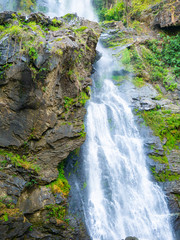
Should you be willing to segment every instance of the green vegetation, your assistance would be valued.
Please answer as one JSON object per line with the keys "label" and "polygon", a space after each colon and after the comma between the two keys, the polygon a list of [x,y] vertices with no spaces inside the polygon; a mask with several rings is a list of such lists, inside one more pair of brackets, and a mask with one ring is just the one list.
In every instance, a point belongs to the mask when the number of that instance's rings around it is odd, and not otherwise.
{"label": "green vegetation", "polygon": [[161,40],[150,40],[146,41],[145,45],[141,44],[137,47],[138,46],[132,46],[129,50],[125,49],[122,53],[122,62],[125,66],[128,71],[133,71],[137,77],[145,80],[150,81],[153,83],[158,82],[162,82],[167,91],[169,90],[174,91],[177,86],[176,79],[179,75],[180,69],[180,35],[172,37],[165,37],[163,36]]}
{"label": "green vegetation", "polygon": [[118,1],[113,7],[109,9],[105,8],[103,8],[99,11],[98,12],[99,17],[100,21],[105,21],[103,20],[110,21],[112,20],[119,21],[123,19],[123,17],[125,6],[123,1]]}
{"label": "green vegetation", "polygon": [[149,155],[149,157],[155,161],[163,164],[167,164],[168,166],[168,158],[165,156],[161,156]]}
{"label": "green vegetation", "polygon": [[36,164],[33,163],[29,161],[27,161],[27,157],[24,155],[21,157],[20,155],[12,153],[13,152],[8,152],[4,150],[0,149],[0,155],[5,157],[5,160],[1,162],[0,163],[3,168],[7,163],[8,165],[8,161],[16,167],[21,167],[28,170],[32,170],[38,173],[40,171],[40,167]]}
{"label": "green vegetation", "polygon": [[65,96],[64,99],[64,105],[65,111],[69,111],[70,108],[74,105],[75,101],[75,99],[71,98]]}
{"label": "green vegetation", "polygon": [[70,190],[70,185],[68,184],[68,180],[65,178],[64,173],[64,162],[61,162],[58,166],[59,175],[58,176],[57,180],[53,182],[49,185],[47,186],[51,188],[51,189],[54,194],[59,193],[61,193],[63,197],[67,198],[68,195]]}
{"label": "green vegetation", "polygon": [[61,21],[56,19],[55,17],[53,20],[52,18],[52,22],[53,26],[57,27],[61,25],[63,23]]}
{"label": "green vegetation", "polygon": [[21,214],[20,213],[20,212],[18,208],[15,208],[15,205],[11,203],[13,202],[9,201],[11,200],[7,200],[7,196],[3,196],[5,197],[1,197],[0,200],[0,221],[8,221],[9,219],[9,217],[15,217]]}
{"label": "green vegetation", "polygon": [[78,98],[78,102],[83,106],[85,106],[86,101],[90,98],[89,97],[86,92],[82,91],[81,93],[80,91],[80,94]]}
{"label": "green vegetation", "polygon": [[59,29],[59,27],[56,27],[51,25],[50,27],[49,25],[49,30],[54,31],[58,31]]}
{"label": "green vegetation", "polygon": [[157,181],[162,182],[169,181],[173,181],[178,180],[180,179],[180,175],[178,173],[174,173],[168,169],[163,170],[159,172],[156,172],[156,168],[154,167],[152,167],[151,170],[153,174],[153,175]]}
{"label": "green vegetation", "polygon": [[132,0],[132,7],[130,11],[130,15],[134,15],[139,16],[141,12],[145,10],[151,5],[155,5],[157,3],[161,2],[161,0]]}
{"label": "green vegetation", "polygon": [[60,205],[56,205],[50,204],[52,205],[48,205],[44,208],[46,208],[47,211],[48,209],[48,217],[55,217],[56,219],[57,220],[61,220],[59,221],[64,222],[68,223],[69,221],[69,219],[65,219],[65,217],[67,213],[67,208],[64,206]]}
{"label": "green vegetation", "polygon": [[136,87],[140,88],[144,86],[145,82],[143,79],[143,78],[138,77],[134,77],[133,79],[133,83]]}
{"label": "green vegetation", "polygon": [[168,110],[149,110],[151,111],[146,111],[142,112],[142,115],[145,120],[146,123],[151,127],[155,134],[156,135],[160,137],[160,138],[162,142],[164,138],[168,140],[167,141],[164,146],[163,145],[165,151],[171,150],[174,149],[179,149],[178,144],[179,141],[180,143],[180,114],[175,114]]}
{"label": "green vegetation", "polygon": [[[68,112],[73,106],[74,105],[78,103],[80,103],[81,106],[84,106],[86,102],[89,98],[89,97],[85,91],[81,91],[83,92],[80,92],[79,96],[78,96],[75,98],[70,98],[65,96],[64,99],[64,107],[66,112]],[[70,73],[69,76],[71,73],[70,71]]]}
{"label": "green vegetation", "polygon": [[87,136],[86,135],[85,129],[85,125],[83,123],[82,127],[82,131],[80,132],[80,136],[83,137]]}
{"label": "green vegetation", "polygon": [[77,32],[81,32],[85,31],[88,27],[84,26],[79,27],[81,28],[73,29],[77,34]]}
{"label": "green vegetation", "polygon": [[37,51],[34,47],[30,47],[29,50],[29,56],[35,61],[37,59],[38,55]]}
{"label": "green vegetation", "polygon": [[[152,40],[147,41],[147,44],[149,48],[154,54],[154,56],[162,61],[162,66],[167,66],[172,68],[172,70],[176,77],[179,77],[180,75],[180,34],[178,34],[175,36],[162,35],[162,40]],[[161,48],[158,48],[158,46],[161,46]]]}
{"label": "green vegetation", "polygon": [[122,57],[121,60],[123,64],[128,65],[126,64],[130,64],[131,60],[130,52],[126,47],[122,53]]}
{"label": "green vegetation", "polygon": [[123,21],[125,25],[126,24],[127,18],[135,17],[139,17],[142,11],[147,10],[150,5],[154,5],[157,3],[161,2],[161,0],[131,0],[131,5],[125,0],[112,1],[111,4],[109,2],[109,6],[107,1],[99,0],[95,0],[93,1],[100,21],[108,20]]}

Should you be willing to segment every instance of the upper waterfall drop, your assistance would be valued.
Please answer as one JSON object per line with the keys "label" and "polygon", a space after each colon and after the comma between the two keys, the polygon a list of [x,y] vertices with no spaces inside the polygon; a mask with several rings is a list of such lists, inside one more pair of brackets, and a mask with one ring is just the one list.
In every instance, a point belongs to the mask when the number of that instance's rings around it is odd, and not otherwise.
{"label": "upper waterfall drop", "polygon": [[43,6],[47,9],[47,13],[45,13],[51,17],[57,17],[62,16],[69,13],[78,13],[76,14],[80,17],[83,17],[90,20],[95,21],[97,21],[97,18],[95,14],[94,15],[93,6],[92,8],[91,0],[78,0],[80,1],[72,0],[46,0],[40,1],[42,0],[37,0],[37,9],[40,10],[44,7]]}
{"label": "upper waterfall drop", "polygon": [[94,13],[93,8],[91,2],[91,0],[59,0],[61,6],[60,10],[60,14],[63,15],[69,13],[78,13],[76,14],[80,17],[83,17],[89,20],[96,21],[97,21],[97,18],[95,14]]}

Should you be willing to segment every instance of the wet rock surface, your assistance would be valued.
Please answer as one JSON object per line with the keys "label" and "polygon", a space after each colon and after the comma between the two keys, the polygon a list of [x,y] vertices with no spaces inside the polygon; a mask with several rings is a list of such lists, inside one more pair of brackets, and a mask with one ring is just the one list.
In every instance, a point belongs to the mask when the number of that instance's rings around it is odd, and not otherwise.
{"label": "wet rock surface", "polygon": [[57,212],[64,216],[64,212],[67,207],[67,199],[62,193],[52,193],[51,188],[46,186],[58,177],[58,164],[68,156],[70,152],[81,146],[85,139],[84,126],[83,122],[86,111],[84,105],[90,94],[88,87],[91,83],[92,64],[95,60],[96,52],[95,48],[101,31],[97,23],[82,19],[72,14],[62,18],[51,19],[40,13],[30,14],[27,18],[15,12],[0,13],[0,23],[4,29],[0,36],[0,119],[0,200],[0,223],[1,239],[89,239],[84,226],[80,220],[70,216],[66,220],[60,220],[62,216],[57,217]]}

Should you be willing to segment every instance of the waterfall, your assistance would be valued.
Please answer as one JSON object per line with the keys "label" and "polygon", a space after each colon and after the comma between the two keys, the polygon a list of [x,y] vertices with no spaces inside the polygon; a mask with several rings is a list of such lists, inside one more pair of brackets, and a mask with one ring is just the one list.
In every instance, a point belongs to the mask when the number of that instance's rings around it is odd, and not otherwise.
{"label": "waterfall", "polygon": [[[99,44],[98,49],[102,54],[101,59],[97,62],[91,99],[88,104],[87,109],[86,129],[87,133],[87,139],[81,150],[81,157],[83,160],[80,175],[72,174],[71,176],[74,194],[78,195],[78,202],[82,203],[84,217],[89,234],[92,240],[120,240],[128,236],[135,236],[142,240],[174,240],[169,220],[169,213],[163,192],[158,185],[150,181],[150,175],[145,162],[146,157],[143,150],[143,140],[140,136],[133,117],[129,103],[126,99],[127,92],[121,92],[117,86],[115,86],[112,80],[112,74],[114,63],[112,58],[111,51],[103,48]],[[57,16],[72,12],[91,20],[96,20],[90,0],[37,0],[37,9],[43,9],[49,16]],[[9,1],[0,0],[0,4],[1,10],[13,10],[15,1],[7,0]],[[84,191],[82,188],[81,178],[83,178],[84,183]]]}
{"label": "waterfall", "polygon": [[[93,87],[93,93],[88,105],[86,126],[87,134],[87,139],[82,151],[84,168],[87,187],[86,190],[87,198],[84,198],[81,193],[86,224],[92,240],[121,240],[128,236],[135,236],[142,240],[163,240],[165,239],[172,240],[173,237],[169,221],[169,213],[163,192],[158,185],[150,181],[150,177],[145,162],[146,158],[143,149],[143,142],[136,127],[128,101],[125,100],[126,96],[126,92],[121,93],[117,87],[115,86],[110,78],[115,65],[110,54],[99,45],[98,48],[103,54],[102,58],[97,62],[96,67],[97,72],[95,78],[96,84]],[[98,79],[100,79],[99,85],[97,83]],[[101,86],[97,90],[96,86]]]}
{"label": "waterfall", "polygon": [[17,10],[17,1],[13,0],[0,0],[0,13],[2,11]]}

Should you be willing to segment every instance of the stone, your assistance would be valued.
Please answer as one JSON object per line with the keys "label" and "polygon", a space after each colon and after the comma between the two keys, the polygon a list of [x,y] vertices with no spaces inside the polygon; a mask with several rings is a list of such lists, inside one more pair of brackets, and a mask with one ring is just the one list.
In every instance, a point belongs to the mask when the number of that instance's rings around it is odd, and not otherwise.
{"label": "stone", "polygon": [[130,237],[126,237],[125,240],[138,240],[138,238],[129,236]]}
{"label": "stone", "polygon": [[22,217],[14,218],[12,217],[8,219],[9,220],[4,222],[0,221],[0,225],[1,239],[12,239],[16,238],[16,239],[23,236],[27,231],[31,225],[25,217],[21,216]]}
{"label": "stone", "polygon": [[163,8],[156,16],[153,23],[154,26],[158,26],[162,28],[167,27],[176,27],[180,26],[180,2],[178,1],[177,3],[177,1],[173,3],[166,4]]}
{"label": "stone", "polygon": [[38,210],[39,210],[43,209],[46,205],[55,204],[55,200],[53,194],[52,194],[50,189],[45,186],[41,186],[43,187],[37,188],[34,190],[29,194],[28,192],[24,192],[19,199],[18,204],[19,207],[21,211],[25,214],[31,214]]}

